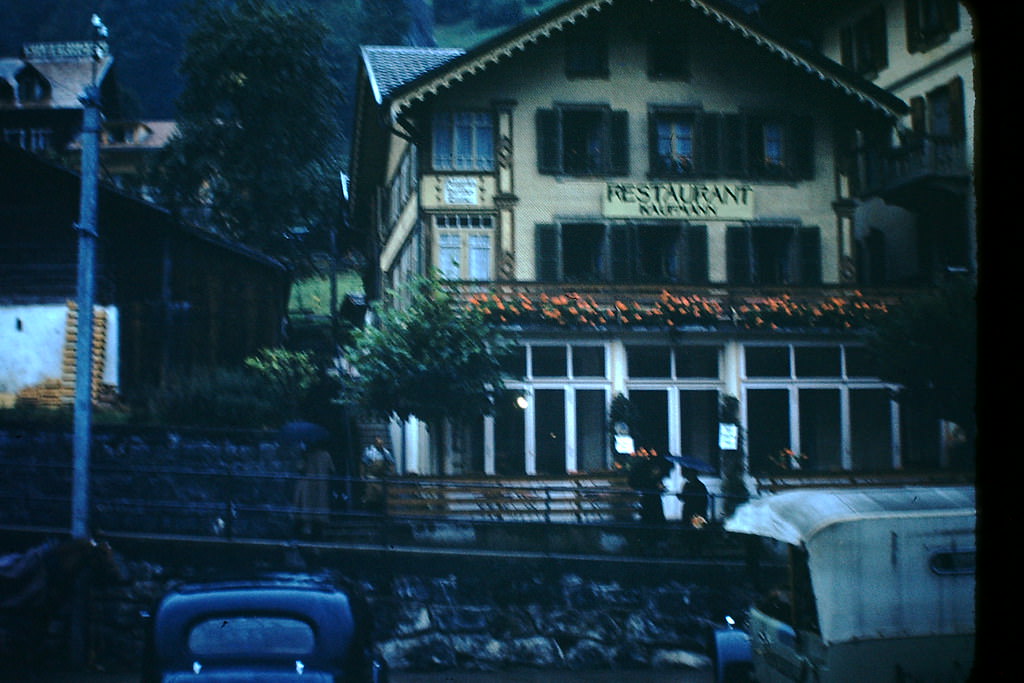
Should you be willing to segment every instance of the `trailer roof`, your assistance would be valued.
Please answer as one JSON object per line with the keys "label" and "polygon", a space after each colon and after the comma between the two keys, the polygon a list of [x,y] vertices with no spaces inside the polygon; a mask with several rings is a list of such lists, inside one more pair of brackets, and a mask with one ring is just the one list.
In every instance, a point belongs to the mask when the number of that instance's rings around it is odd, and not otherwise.
{"label": "trailer roof", "polygon": [[726,531],[763,536],[794,545],[805,544],[824,528],[840,523],[871,518],[943,514],[960,511],[973,512],[976,507],[975,489],[969,486],[928,487],[922,486],[907,487],[802,489],[781,492],[753,500],[739,507],[725,523]]}

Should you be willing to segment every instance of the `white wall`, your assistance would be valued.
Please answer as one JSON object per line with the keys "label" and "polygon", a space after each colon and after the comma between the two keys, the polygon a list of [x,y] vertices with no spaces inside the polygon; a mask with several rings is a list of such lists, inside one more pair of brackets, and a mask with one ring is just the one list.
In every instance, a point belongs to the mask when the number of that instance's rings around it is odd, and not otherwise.
{"label": "white wall", "polygon": [[[48,379],[60,379],[62,372],[62,360],[66,329],[67,306],[62,304],[10,306],[0,308],[0,394],[15,394],[20,390]],[[118,331],[117,308],[107,306],[107,344],[103,379],[105,383],[116,385],[118,381],[117,365],[118,351],[117,347]]]}

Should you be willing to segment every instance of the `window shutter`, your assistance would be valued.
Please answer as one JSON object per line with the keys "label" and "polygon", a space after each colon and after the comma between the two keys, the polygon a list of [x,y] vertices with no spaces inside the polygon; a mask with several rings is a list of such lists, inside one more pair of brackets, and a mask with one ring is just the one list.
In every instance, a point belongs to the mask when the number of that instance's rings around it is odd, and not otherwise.
{"label": "window shutter", "polygon": [[854,53],[854,35],[852,25],[842,29],[840,33],[840,61],[842,65],[852,70],[856,70],[857,66],[855,62]]}
{"label": "window shutter", "polygon": [[921,28],[919,22],[919,15],[918,0],[905,0],[906,37],[907,41],[908,51],[912,53],[920,51],[922,44],[922,37]]}
{"label": "window shutter", "polygon": [[878,71],[888,66],[888,56],[887,37],[886,18],[884,6],[879,5],[872,14],[870,20],[870,39],[872,63],[872,70]]}
{"label": "window shutter", "polygon": [[748,228],[744,226],[728,226],[726,234],[726,253],[727,279],[730,284],[739,285],[751,285],[750,253],[748,239]]}
{"label": "window shutter", "polygon": [[817,227],[807,227],[798,229],[799,243],[800,273],[800,285],[814,285],[821,284],[822,278],[821,269],[820,232]]}
{"label": "window shutter", "polygon": [[813,118],[809,116],[798,116],[793,118],[790,123],[788,132],[791,142],[787,151],[788,157],[787,164],[791,170],[792,177],[796,179],[813,179],[814,157],[814,138],[813,134],[814,124]]}
{"label": "window shutter", "polygon": [[538,172],[544,174],[557,174],[561,172],[561,147],[559,123],[559,118],[557,110],[549,109],[538,109],[536,115]]}
{"label": "window shutter", "polygon": [[611,278],[613,282],[632,282],[634,278],[634,254],[636,249],[633,237],[634,226],[630,225],[614,224],[611,229]]}
{"label": "window shutter", "polygon": [[681,245],[683,252],[678,260],[681,270],[679,274],[679,279],[686,284],[706,284],[708,280],[708,263],[707,226],[700,225],[698,226],[686,226],[683,230],[678,243]]}
{"label": "window shutter", "polygon": [[610,175],[629,175],[629,163],[628,152],[629,148],[628,127],[628,113],[624,111],[612,111],[610,125],[610,147],[611,151],[610,170]]}
{"label": "window shutter", "polygon": [[659,159],[658,145],[657,114],[653,111],[648,111],[647,119],[648,123],[648,144],[649,174],[653,176],[657,176],[661,174],[661,163]]}
{"label": "window shutter", "polygon": [[559,268],[560,262],[560,243],[558,226],[554,224],[538,224],[535,228],[536,268],[536,280],[547,282],[555,282],[560,280]]}
{"label": "window shutter", "polygon": [[926,110],[924,97],[918,96],[910,98],[910,111],[911,129],[915,134],[922,135],[926,133]]}
{"label": "window shutter", "polygon": [[955,32],[959,27],[959,19],[958,0],[939,0],[941,3],[942,21],[944,30],[948,33]]}
{"label": "window shutter", "polygon": [[698,112],[695,117],[695,163],[696,175],[703,176],[714,176],[719,174],[720,166],[721,146],[720,139],[721,115]]}
{"label": "window shutter", "polygon": [[964,107],[963,81],[959,76],[948,83],[949,102],[951,121],[951,132],[954,137],[959,140],[964,140],[966,133],[966,127]]}
{"label": "window shutter", "polygon": [[719,158],[721,174],[726,176],[741,177],[746,177],[747,173],[744,151],[745,145],[744,117],[739,114],[723,114],[720,120],[720,132],[719,139],[721,144],[720,148],[721,152]]}

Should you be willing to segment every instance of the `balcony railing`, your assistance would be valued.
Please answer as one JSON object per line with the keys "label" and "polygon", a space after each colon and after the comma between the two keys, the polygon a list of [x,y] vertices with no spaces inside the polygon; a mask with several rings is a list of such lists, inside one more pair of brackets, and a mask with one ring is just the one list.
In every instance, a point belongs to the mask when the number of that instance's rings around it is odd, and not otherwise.
{"label": "balcony railing", "polygon": [[969,172],[965,141],[946,137],[918,136],[906,141],[903,145],[876,153],[868,153],[865,158],[863,183],[861,195],[886,195],[925,181],[967,179]]}

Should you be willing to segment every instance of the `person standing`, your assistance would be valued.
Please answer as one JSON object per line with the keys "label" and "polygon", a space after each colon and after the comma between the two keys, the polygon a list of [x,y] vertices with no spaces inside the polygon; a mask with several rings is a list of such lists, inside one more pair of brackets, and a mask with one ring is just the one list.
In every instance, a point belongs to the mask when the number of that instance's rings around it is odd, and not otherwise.
{"label": "person standing", "polygon": [[701,528],[707,523],[708,491],[704,483],[698,478],[696,470],[685,468],[682,471],[682,475],[686,482],[677,497],[683,502],[682,518],[685,524],[689,524],[695,528]]}
{"label": "person standing", "polygon": [[297,484],[293,503],[296,510],[296,527],[300,536],[317,540],[322,539],[324,530],[329,520],[331,504],[331,478],[336,470],[330,453],[321,445],[317,444],[305,448],[301,467],[302,477]]}
{"label": "person standing", "polygon": [[385,493],[383,483],[383,479],[393,474],[395,470],[394,458],[386,447],[381,437],[376,437],[373,443],[368,446],[364,451],[361,463],[361,477],[364,488],[362,502],[365,509],[378,512],[383,512],[385,501]]}

